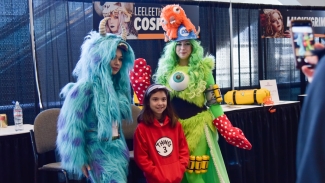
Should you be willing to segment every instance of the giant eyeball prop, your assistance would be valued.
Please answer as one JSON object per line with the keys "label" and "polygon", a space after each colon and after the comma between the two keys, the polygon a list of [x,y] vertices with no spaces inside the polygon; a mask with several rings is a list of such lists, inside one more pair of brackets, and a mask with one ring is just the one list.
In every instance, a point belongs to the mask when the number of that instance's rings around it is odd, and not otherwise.
{"label": "giant eyeball prop", "polygon": [[183,72],[182,71],[178,71],[174,73],[173,73],[169,80],[169,84],[172,89],[176,91],[181,91],[186,89],[188,85],[189,81],[189,76]]}

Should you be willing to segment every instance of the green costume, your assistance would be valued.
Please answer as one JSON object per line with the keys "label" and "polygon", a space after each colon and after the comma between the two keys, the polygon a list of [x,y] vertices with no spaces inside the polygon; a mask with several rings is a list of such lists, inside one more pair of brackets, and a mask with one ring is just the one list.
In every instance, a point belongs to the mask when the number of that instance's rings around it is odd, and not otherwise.
{"label": "green costume", "polygon": [[[215,65],[214,56],[203,56],[203,49],[199,42],[195,40],[199,32],[182,23],[182,19],[178,15],[181,8],[176,5],[164,7],[161,14],[162,22],[162,26],[168,31],[167,27],[175,28],[178,24],[177,39],[170,38],[165,34],[168,40],[173,40],[165,46],[163,54],[159,60],[157,72],[154,76],[155,82],[164,85],[170,89],[173,107],[180,120],[186,137],[190,152],[190,163],[188,169],[183,179],[182,183],[226,183],[230,182],[218,143],[218,130],[228,143],[246,149],[250,149],[251,145],[244,136],[240,129],[233,127],[223,111],[217,99],[217,94],[214,87],[215,83],[212,73]],[[209,156],[207,172],[204,165],[207,161]],[[206,92],[210,93],[206,98]],[[202,158],[204,161],[200,162]],[[192,166],[194,162],[194,169]],[[209,103],[208,107],[205,106]]]}
{"label": "green costume", "polygon": [[[188,84],[193,86],[180,91],[176,91],[171,87],[169,82],[171,77],[172,77],[180,71],[186,75],[189,75],[189,66],[183,66],[175,65],[168,76],[166,75],[157,78],[157,82],[160,82],[168,87],[171,91],[172,101],[175,111],[179,115],[190,150],[190,154],[196,156],[209,155],[211,160],[210,160],[207,173],[203,174],[187,173],[182,182],[202,182],[201,175],[205,183],[220,182],[229,182],[229,180],[221,153],[218,143],[218,133],[212,123],[214,116],[212,112],[205,107],[205,96],[204,92],[209,86],[214,84],[214,80],[211,71],[214,66],[214,61],[213,57],[207,57],[197,61],[196,68],[199,70],[193,71],[192,76],[197,74],[201,76],[196,85],[190,82]],[[218,104],[212,106],[214,113],[219,116],[223,114],[222,107]],[[203,109],[198,113],[193,115],[197,110],[191,111],[189,107],[197,108],[196,107]],[[177,102],[177,100],[181,100],[181,102]],[[185,111],[186,115],[182,115]],[[184,105],[189,103],[189,105],[184,106]]]}

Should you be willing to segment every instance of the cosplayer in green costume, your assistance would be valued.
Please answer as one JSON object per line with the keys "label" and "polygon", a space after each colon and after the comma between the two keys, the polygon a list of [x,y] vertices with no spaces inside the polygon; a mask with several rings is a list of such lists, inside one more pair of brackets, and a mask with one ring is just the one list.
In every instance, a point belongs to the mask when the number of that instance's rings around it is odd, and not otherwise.
{"label": "cosplayer in green costume", "polygon": [[[179,25],[176,39],[169,39],[167,36],[167,40],[172,40],[164,47],[164,52],[159,60],[157,72],[154,76],[155,82],[165,85],[170,89],[174,110],[179,117],[183,127],[190,151],[190,163],[189,168],[184,177],[182,182],[197,183],[227,183],[229,180],[218,142],[218,129],[220,134],[224,137],[228,143],[244,149],[250,149],[251,145],[240,129],[233,127],[231,123],[223,112],[220,102],[217,98],[218,94],[212,72],[215,65],[214,56],[208,56],[204,57],[204,51],[200,43],[196,40],[198,32],[190,26],[186,25]],[[175,11],[168,15],[166,13],[170,9],[183,11],[181,7],[177,5],[168,5],[162,11],[163,25],[167,30],[169,22],[174,27],[176,21],[172,18],[167,19],[166,17],[176,17],[177,15],[171,16]],[[202,167],[191,167],[191,160],[195,165],[198,161],[198,157],[208,157],[209,159],[207,170]],[[196,161],[191,159],[196,157]]]}
{"label": "cosplayer in green costume", "polygon": [[[173,107],[182,125],[188,144],[190,152],[190,162],[188,166],[188,170],[183,179],[182,183],[228,183],[229,179],[218,143],[219,132],[224,137],[227,142],[237,147],[245,149],[251,149],[251,145],[240,129],[233,127],[231,123],[223,112],[220,102],[221,96],[217,89],[212,72],[215,64],[213,56],[204,57],[204,52],[202,47],[196,39],[198,32],[186,16],[184,10],[178,5],[168,5],[162,9],[161,16],[161,25],[166,32],[165,39],[171,41],[165,46],[163,54],[159,60],[157,72],[154,76],[154,82],[167,86],[170,90]],[[140,102],[146,87],[142,88],[137,86],[146,86],[147,81],[142,78],[148,78],[146,72],[136,71],[139,68],[134,68],[131,77],[132,86],[139,99]],[[145,61],[140,61],[142,70],[146,70]]]}
{"label": "cosplayer in green costume", "polygon": [[[178,39],[167,44],[164,50],[164,53],[160,59],[157,71],[155,75],[155,82],[165,85],[171,90],[172,101],[174,108],[180,119],[187,139],[191,155],[196,156],[201,156],[206,155],[210,157],[207,173],[187,173],[182,182],[199,183],[229,182],[229,180],[218,143],[218,133],[216,127],[222,131],[227,129],[222,129],[221,125],[228,128],[229,131],[233,131],[240,137],[236,139],[223,133],[220,133],[227,138],[229,143],[248,149],[252,148],[250,144],[239,129],[232,126],[230,122],[224,114],[222,108],[219,103],[214,103],[207,108],[206,106],[206,90],[215,84],[213,76],[211,71],[214,67],[214,58],[211,56],[203,57],[203,49],[199,42],[191,38],[185,42]],[[192,50],[190,55],[187,60],[187,65],[183,62],[179,62],[179,57],[175,51],[179,46],[184,47],[182,44],[187,44],[190,43]],[[224,123],[217,124],[221,119]],[[242,145],[238,144],[243,141]]]}
{"label": "cosplayer in green costume", "polygon": [[[207,171],[199,169],[192,169],[192,173],[186,173],[182,182],[197,183],[202,183],[229,182],[229,180],[220,150],[218,143],[218,134],[216,126],[222,136],[231,144],[244,149],[250,149],[251,145],[244,136],[240,129],[233,127],[230,122],[224,114],[222,109],[219,103],[214,103],[210,105],[209,109],[205,106],[207,102],[206,97],[206,92],[212,92],[207,89],[214,85],[214,79],[211,71],[214,67],[214,58],[211,56],[203,57],[203,49],[196,40],[191,39],[185,44],[189,44],[192,49],[187,65],[180,64],[179,59],[175,51],[177,46],[183,46],[184,42],[178,42],[172,41],[165,47],[163,56],[159,61],[158,71],[155,75],[155,82],[160,83],[167,86],[170,90],[173,105],[175,111],[179,117],[182,124],[191,154],[190,161],[192,157],[205,156],[210,158]],[[150,73],[150,68],[144,59],[138,58],[136,62],[135,66],[130,75],[132,86],[139,99],[139,104],[142,105],[142,98],[145,90],[148,86]],[[211,99],[207,101],[211,104]],[[191,171],[190,164],[188,170]],[[194,172],[200,172],[199,174]]]}
{"label": "cosplayer in green costume", "polygon": [[[203,59],[203,49],[196,40],[190,40],[191,45],[193,45],[192,55],[196,54],[200,59],[189,61],[190,65],[188,66],[181,66],[177,64],[177,56],[175,50],[177,42],[171,42],[165,47],[165,51],[162,57],[159,61],[159,65],[156,75],[156,82],[167,86],[171,90],[172,102],[174,105],[174,109],[179,116],[187,139],[191,155],[197,156],[208,155],[212,158],[213,164],[210,163],[208,173],[202,174],[186,173],[186,177],[183,182],[200,182],[201,176],[204,175],[205,182],[216,182],[213,180],[219,180],[219,182],[229,182],[228,176],[224,164],[220,150],[215,138],[211,138],[216,136],[216,131],[212,124],[213,116],[209,110],[201,110],[201,112],[197,114],[192,114],[204,106],[205,102],[205,97],[204,92],[209,86],[214,84],[214,81],[211,70],[214,65],[213,57],[207,57]],[[222,115],[222,110],[219,105],[212,106],[217,116]],[[179,91],[174,90],[170,85],[174,85],[175,90],[177,86],[182,84],[187,85],[186,89]],[[179,76],[184,78],[184,80],[180,82],[175,82],[173,78],[177,78]],[[191,74],[198,77],[194,79],[190,78]],[[190,106],[196,109],[193,110],[188,110],[189,105]]]}

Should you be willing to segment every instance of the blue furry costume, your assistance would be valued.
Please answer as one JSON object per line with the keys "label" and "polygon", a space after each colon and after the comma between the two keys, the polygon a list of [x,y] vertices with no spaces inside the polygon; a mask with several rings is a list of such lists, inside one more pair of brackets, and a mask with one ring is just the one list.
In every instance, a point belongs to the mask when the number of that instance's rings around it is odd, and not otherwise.
{"label": "blue furry costume", "polygon": [[[132,120],[130,104],[131,100],[130,93],[130,83],[128,73],[133,66],[134,56],[132,48],[119,36],[109,33],[103,36],[96,32],[90,32],[83,43],[81,56],[73,72],[77,79],[77,83],[69,83],[61,90],[61,96],[66,97],[60,113],[57,127],[58,131],[57,146],[61,159],[63,168],[78,175],[80,178],[83,174],[81,169],[83,165],[89,165],[91,170],[88,170],[91,182],[98,183],[106,183],[110,182],[123,183],[127,182],[127,175],[129,156],[129,152],[121,128],[121,120],[124,119],[130,122]],[[123,55],[122,67],[117,74],[112,75],[112,69],[110,63],[115,57],[117,48],[120,43],[124,43],[128,47],[127,51],[122,51]],[[118,131],[121,137],[116,140],[112,139],[112,124],[116,121],[118,125]]]}

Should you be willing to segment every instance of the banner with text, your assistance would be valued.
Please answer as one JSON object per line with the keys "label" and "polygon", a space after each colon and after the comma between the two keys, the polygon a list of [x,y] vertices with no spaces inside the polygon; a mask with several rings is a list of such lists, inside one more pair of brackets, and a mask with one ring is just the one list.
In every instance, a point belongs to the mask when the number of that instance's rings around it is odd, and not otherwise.
{"label": "banner with text", "polygon": [[310,20],[312,23],[315,37],[325,37],[325,11],[315,10],[316,11],[304,10],[288,10],[266,9],[261,9],[260,12],[260,22],[262,33],[261,32],[262,38],[285,38],[291,36],[290,31],[290,20]]}
{"label": "banner with text", "polygon": [[[160,14],[162,9],[165,5],[158,4],[138,3],[114,2],[107,2],[95,1],[93,4],[93,29],[98,31],[99,23],[104,17],[110,17],[106,25],[106,32],[108,32],[120,35],[122,30],[121,26],[125,27],[128,34],[127,39],[164,39],[164,31],[160,24]],[[197,29],[199,25],[199,6],[191,5],[180,5],[183,9],[188,17]]]}

